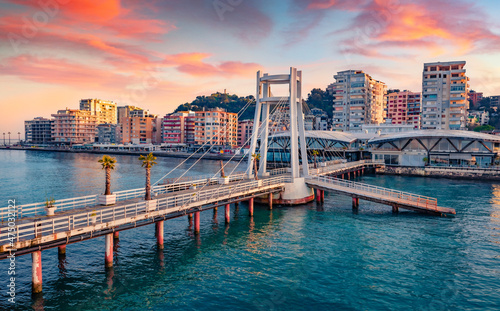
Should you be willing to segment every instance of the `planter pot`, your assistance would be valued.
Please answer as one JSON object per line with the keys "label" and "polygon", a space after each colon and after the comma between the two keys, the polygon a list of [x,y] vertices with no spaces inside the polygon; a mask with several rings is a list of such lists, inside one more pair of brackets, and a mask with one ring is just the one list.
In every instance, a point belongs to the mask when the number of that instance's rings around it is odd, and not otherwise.
{"label": "planter pot", "polygon": [[218,179],[218,183],[221,184],[229,184],[229,178],[225,178],[221,177]]}
{"label": "planter pot", "polygon": [[326,167],[327,165],[327,163],[322,162],[321,164],[320,162],[320,167]]}
{"label": "planter pot", "polygon": [[114,194],[110,194],[112,195],[99,195],[98,200],[99,204],[102,205],[106,205],[104,206],[110,205],[114,205],[116,202],[116,195]]}
{"label": "planter pot", "polygon": [[90,216],[90,221],[92,225],[95,225],[97,220],[97,216]]}
{"label": "planter pot", "polygon": [[258,187],[262,187],[262,180],[259,180],[257,181]]}
{"label": "planter pot", "polygon": [[156,210],[157,206],[157,200],[148,200],[150,201],[146,201],[146,212],[148,212]]}
{"label": "planter pot", "polygon": [[196,189],[198,187],[196,185],[192,185],[191,189]]}
{"label": "planter pot", "polygon": [[57,207],[46,207],[47,212],[47,216],[54,216],[56,208]]}

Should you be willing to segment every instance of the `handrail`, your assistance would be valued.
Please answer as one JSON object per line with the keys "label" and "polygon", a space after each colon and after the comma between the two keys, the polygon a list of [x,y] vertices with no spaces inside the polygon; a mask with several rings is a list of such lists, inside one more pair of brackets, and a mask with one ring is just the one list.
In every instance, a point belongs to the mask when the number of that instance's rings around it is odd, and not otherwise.
{"label": "handrail", "polygon": [[[291,176],[281,175],[261,180],[251,180],[241,183],[227,185],[218,189],[208,189],[193,193],[186,193],[174,195],[157,199],[155,204],[150,204],[151,201],[143,201],[136,203],[107,207],[104,207],[96,212],[84,211],[75,214],[63,216],[56,216],[39,219],[30,222],[18,224],[15,228],[17,241],[21,241],[28,240],[42,236],[53,235],[60,232],[68,232],[75,229],[87,228],[87,232],[96,231],[96,225],[108,225],[107,223],[113,221],[126,221],[130,218],[130,222],[137,220],[137,215],[143,215],[143,219],[147,218],[147,214],[153,212],[158,212],[158,215],[166,215],[171,213],[184,211],[193,207],[188,205],[189,203],[198,202],[200,206],[231,198],[236,194],[254,192],[266,187],[276,188],[283,187],[284,183],[290,182]],[[9,230],[0,229],[0,245],[10,244],[9,235]]]}
{"label": "handrail", "polygon": [[385,197],[389,197],[407,201],[411,202],[419,206],[423,205],[427,208],[433,208],[437,210],[437,199],[435,198],[420,195],[402,191],[395,190],[387,188],[362,183],[345,180],[331,177],[319,176],[313,176],[308,178],[309,182],[310,181],[318,180],[317,181],[335,185],[342,187],[349,188],[370,193],[382,195]]}

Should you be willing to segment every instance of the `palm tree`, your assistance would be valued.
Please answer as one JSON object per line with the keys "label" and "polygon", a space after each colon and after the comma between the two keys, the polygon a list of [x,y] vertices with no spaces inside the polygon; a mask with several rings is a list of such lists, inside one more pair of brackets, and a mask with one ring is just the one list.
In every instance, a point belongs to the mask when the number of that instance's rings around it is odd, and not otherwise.
{"label": "palm tree", "polygon": [[103,155],[103,157],[97,161],[102,164],[102,169],[106,169],[106,183],[105,194],[103,195],[111,195],[110,187],[111,181],[111,170],[113,170],[115,166],[116,160],[116,159],[111,157],[107,155]]}
{"label": "palm tree", "polygon": [[317,157],[319,154],[320,153],[316,150],[313,150],[312,155],[313,153],[314,159],[314,167],[316,170],[317,166]]}
{"label": "palm tree", "polygon": [[260,160],[260,154],[257,154],[253,153],[252,156],[254,167],[255,180],[258,180],[257,171],[257,161]]}
{"label": "palm tree", "polygon": [[156,157],[151,153],[146,156],[140,155],[139,160],[143,161],[142,162],[142,167],[145,167],[146,171],[146,188],[145,200],[147,201],[151,200],[151,192],[150,175],[150,171],[151,167],[158,163],[156,161],[155,163]]}

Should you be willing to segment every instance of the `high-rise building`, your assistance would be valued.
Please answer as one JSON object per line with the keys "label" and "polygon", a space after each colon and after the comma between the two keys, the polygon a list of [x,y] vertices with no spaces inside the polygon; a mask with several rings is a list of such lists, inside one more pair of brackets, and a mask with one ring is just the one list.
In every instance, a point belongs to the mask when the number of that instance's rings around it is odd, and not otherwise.
{"label": "high-rise building", "polygon": [[82,99],[80,102],[80,110],[90,111],[94,115],[98,118],[96,120],[97,124],[104,124],[106,123],[111,124],[117,124],[117,106],[114,102],[105,100],[95,99]]}
{"label": "high-rise building", "polygon": [[40,117],[37,117],[32,120],[25,121],[25,142],[33,144],[47,144],[52,142],[52,133],[51,135],[53,120],[48,119]]}
{"label": "high-rise building", "polygon": [[332,129],[345,131],[354,130],[360,130],[362,124],[378,124],[383,123],[384,119],[385,94],[387,89],[385,83],[375,80],[369,75],[360,70],[349,70],[336,73],[338,74],[334,76],[336,82],[328,86],[327,91],[333,95],[333,120]]}
{"label": "high-rise building", "polygon": [[392,124],[401,124],[412,125],[416,129],[420,129],[421,103],[421,95],[422,94],[408,91],[403,91],[401,92],[393,92],[386,95],[387,115],[387,119],[391,120]]}
{"label": "high-rise building", "polygon": [[446,62],[424,63],[422,90],[422,120],[421,129],[466,130],[467,109],[469,108],[469,103],[467,99],[469,77],[466,76],[465,61],[459,61],[455,62]]}
{"label": "high-rise building", "polygon": [[57,144],[85,144],[92,143],[95,141],[97,122],[97,116],[86,110],[78,110],[67,109],[63,110],[58,110],[57,114],[51,114],[54,119],[52,130],[52,134],[53,142]]}

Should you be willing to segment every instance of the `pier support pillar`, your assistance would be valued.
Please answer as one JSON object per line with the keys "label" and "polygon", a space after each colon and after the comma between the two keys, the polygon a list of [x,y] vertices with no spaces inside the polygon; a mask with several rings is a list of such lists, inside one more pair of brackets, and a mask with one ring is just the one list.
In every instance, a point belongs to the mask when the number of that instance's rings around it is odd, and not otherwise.
{"label": "pier support pillar", "polygon": [[254,198],[250,198],[248,202],[249,206],[249,216],[253,216],[254,212]]}
{"label": "pier support pillar", "polygon": [[359,207],[359,198],[357,198],[353,197],[352,200],[352,208],[354,209],[358,209]]}
{"label": "pier support pillar", "polygon": [[160,221],[155,224],[156,230],[157,245],[159,249],[163,249],[164,247],[164,221]]}
{"label": "pier support pillar", "polygon": [[32,256],[32,293],[36,294],[42,292],[42,268],[41,251],[36,251],[31,254]]}
{"label": "pier support pillar", "polygon": [[350,172],[348,172],[347,175],[347,179],[350,180]]}
{"label": "pier support pillar", "polygon": [[393,205],[392,208],[392,213],[398,213],[399,211],[399,207],[397,205]]}
{"label": "pier support pillar", "polygon": [[214,207],[213,212],[214,218],[216,218],[218,213],[218,208],[216,207]]}
{"label": "pier support pillar", "polygon": [[225,207],[225,222],[228,223],[230,222],[230,204],[226,204]]}
{"label": "pier support pillar", "polygon": [[321,190],[321,203],[325,203],[324,202],[325,191],[323,190]]}
{"label": "pier support pillar", "polygon": [[317,203],[321,203],[321,191],[320,189],[316,189],[316,201]]}
{"label": "pier support pillar", "polygon": [[111,233],[106,235],[105,236],[105,267],[108,268],[112,267],[113,265],[113,234]]}
{"label": "pier support pillar", "polygon": [[235,203],[235,211],[238,211],[239,207],[239,202],[235,202],[234,205]]}
{"label": "pier support pillar", "polygon": [[193,213],[189,213],[191,214],[188,214],[188,218],[190,221],[193,217]]}
{"label": "pier support pillar", "polygon": [[344,179],[344,174],[342,174],[341,177],[341,179]]}
{"label": "pier support pillar", "polygon": [[66,245],[62,245],[58,247],[58,257],[62,257],[66,256]]}
{"label": "pier support pillar", "polygon": [[200,232],[200,212],[195,212],[194,215],[194,230],[195,234],[199,234]]}
{"label": "pier support pillar", "polygon": [[269,200],[268,204],[269,206],[269,210],[272,210],[273,208],[273,194],[271,193],[269,193],[269,198],[268,196]]}
{"label": "pier support pillar", "polygon": [[119,239],[119,232],[117,231],[113,233],[114,240],[115,239]]}

